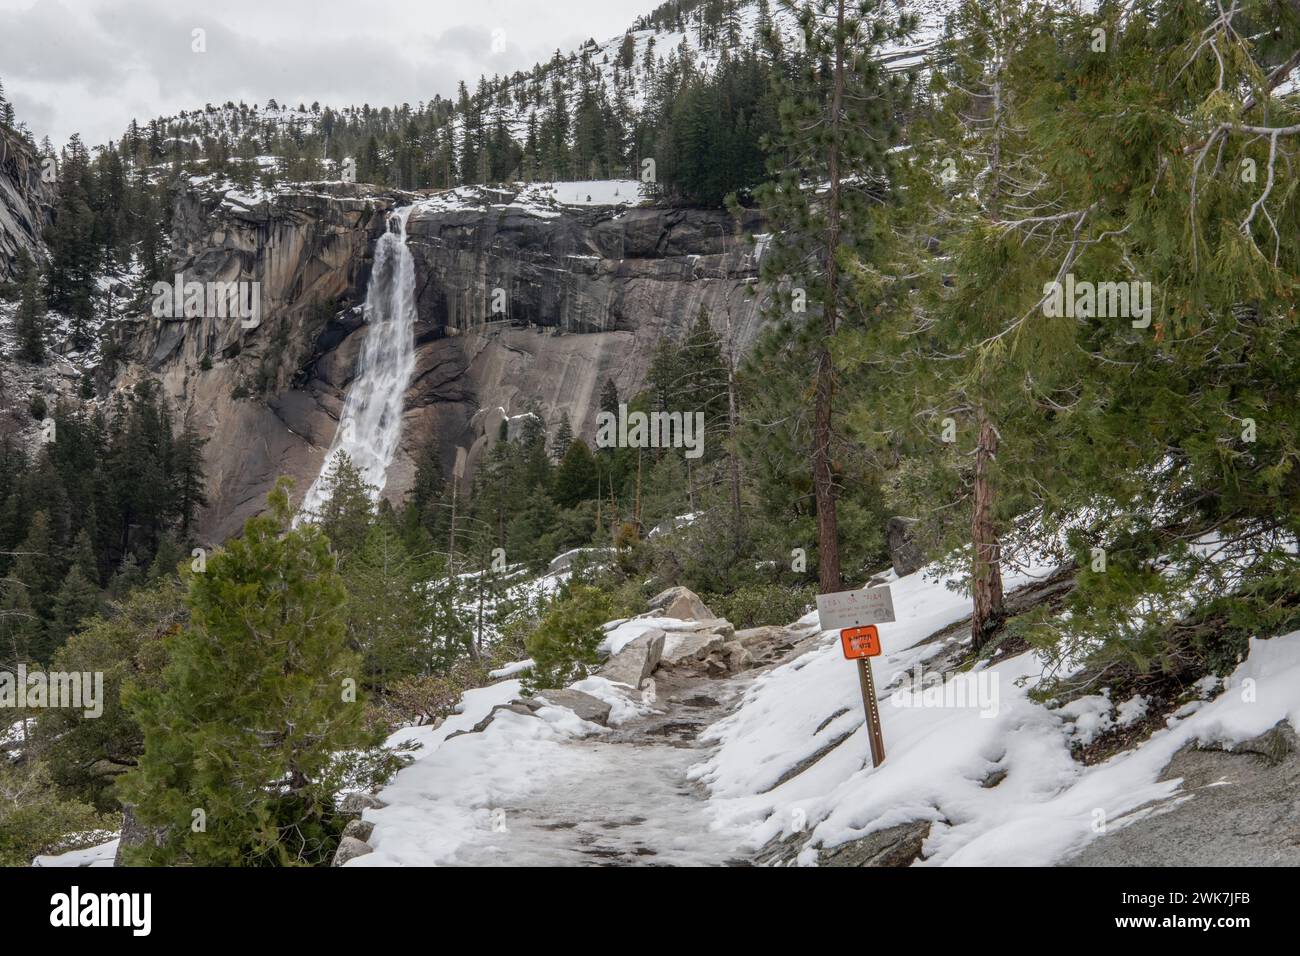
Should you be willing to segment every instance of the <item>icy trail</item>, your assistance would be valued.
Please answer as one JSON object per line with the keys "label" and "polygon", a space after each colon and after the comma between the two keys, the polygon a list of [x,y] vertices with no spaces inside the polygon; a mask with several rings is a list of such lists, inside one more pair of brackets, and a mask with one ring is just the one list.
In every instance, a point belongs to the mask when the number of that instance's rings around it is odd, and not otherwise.
{"label": "icy trail", "polygon": [[687,697],[696,703],[670,702],[665,714],[635,721],[606,737],[589,737],[569,743],[562,768],[548,779],[546,788],[500,807],[491,827],[462,847],[450,861],[460,865],[724,865],[748,862],[737,837],[710,829],[703,789],[687,781],[686,770],[702,756],[693,738],[719,712],[712,697]]}
{"label": "icy trail", "polygon": [[643,712],[607,730],[581,722],[568,710],[547,707],[532,718],[501,711],[485,731],[446,740],[449,728],[464,729],[480,719],[489,708],[516,696],[519,682],[507,681],[467,694],[466,710],[420,742],[438,749],[409,768],[382,795],[391,805],[375,815],[374,853],[352,861],[353,866],[414,865],[744,865],[752,857],[739,830],[714,826],[704,788],[688,780],[686,771],[709,753],[699,734],[735,706],[752,675],[717,681],[689,674],[670,675],[657,673],[657,696],[652,706],[623,705]]}
{"label": "icy trail", "polygon": [[414,259],[406,244],[406,224],[414,206],[406,206],[391,212],[384,235],[377,241],[373,270],[364,305],[364,314],[367,330],[355,378],[351,386],[330,448],[323,461],[321,472],[306,494],[301,511],[307,515],[319,508],[324,499],[323,478],[338,451],[347,453],[376,498],[384,489],[388,467],[392,461],[400,437],[404,396],[415,364],[413,330],[416,317]]}

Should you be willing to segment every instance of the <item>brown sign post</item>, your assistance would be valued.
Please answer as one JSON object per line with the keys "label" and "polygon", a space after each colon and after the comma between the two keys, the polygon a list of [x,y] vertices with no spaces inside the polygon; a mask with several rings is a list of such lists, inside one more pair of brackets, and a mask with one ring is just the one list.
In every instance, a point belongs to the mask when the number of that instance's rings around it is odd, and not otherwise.
{"label": "brown sign post", "polygon": [[856,661],[870,743],[873,767],[880,766],[885,757],[882,726],[870,659],[881,653],[878,629],[875,624],[895,621],[890,589],[886,586],[818,596],[819,619],[822,629],[840,629],[844,658]]}

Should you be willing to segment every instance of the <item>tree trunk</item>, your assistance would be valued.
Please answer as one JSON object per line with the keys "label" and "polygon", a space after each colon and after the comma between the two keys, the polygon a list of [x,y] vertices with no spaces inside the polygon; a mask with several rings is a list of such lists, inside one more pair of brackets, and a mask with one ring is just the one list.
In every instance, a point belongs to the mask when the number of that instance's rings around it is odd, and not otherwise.
{"label": "tree trunk", "polygon": [[736,389],[735,364],[732,344],[733,340],[730,309],[726,314],[727,343],[728,349],[727,359],[728,429],[731,495],[734,555],[739,556],[742,550],[743,536],[743,522],[741,502],[741,475],[738,442],[739,419]]}
{"label": "tree trunk", "polygon": [[978,436],[976,448],[973,513],[972,518],[972,585],[974,604],[971,631],[973,648],[978,652],[1001,624],[1004,617],[1002,581],[1000,571],[1000,548],[993,516],[995,490],[991,480],[990,467],[997,454],[997,432],[982,406],[978,414]]}
{"label": "tree trunk", "polygon": [[834,374],[829,342],[836,332],[838,280],[836,254],[841,232],[840,215],[841,197],[840,158],[841,116],[844,87],[844,0],[839,0],[837,7],[837,24],[831,116],[831,134],[828,158],[829,185],[826,263],[826,291],[823,304],[825,335],[818,355],[815,396],[813,467],[813,481],[817,513],[820,592],[827,593],[838,591],[841,585],[836,499],[832,466],[832,407],[834,392]]}

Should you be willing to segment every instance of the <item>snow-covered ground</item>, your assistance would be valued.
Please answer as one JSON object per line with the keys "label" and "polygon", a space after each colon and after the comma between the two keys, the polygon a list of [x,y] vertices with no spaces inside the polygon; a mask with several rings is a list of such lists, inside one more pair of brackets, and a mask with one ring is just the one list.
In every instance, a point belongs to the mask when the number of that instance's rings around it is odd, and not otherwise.
{"label": "snow-covered ground", "polygon": [[[669,754],[619,738],[558,708],[543,708],[541,720],[501,712],[485,731],[446,740],[449,732],[467,728],[518,693],[518,681],[506,680],[466,695],[465,711],[436,730],[418,729],[425,748],[380,796],[390,806],[365,814],[375,825],[374,852],[348,865],[574,861],[575,841],[554,831],[601,824],[622,832],[624,818],[639,817],[637,838],[658,862],[718,862],[748,858],[772,838],[801,834],[800,863],[815,863],[817,846],[830,847],[894,825],[920,820],[933,822],[923,850],[924,865],[1042,865],[1060,862],[1103,833],[1180,800],[1179,781],[1156,781],[1175,752],[1189,741],[1228,744],[1259,735],[1283,718],[1300,721],[1300,633],[1251,643],[1250,654],[1215,699],[1185,706],[1146,742],[1093,767],[1072,759],[1071,743],[1143,716],[1140,697],[1115,705],[1102,693],[1057,709],[1029,700],[1043,669],[1033,653],[1020,654],[943,682],[912,684],[912,677],[946,646],[925,639],[969,614],[969,599],[929,571],[891,581],[898,621],[880,628],[885,654],[875,659],[887,760],[872,769],[855,666],[843,659],[835,632],[823,632],[810,651],[752,680],[736,707],[701,735],[708,749]],[[637,619],[609,627],[605,646],[612,651],[663,620]],[[1007,578],[1008,590],[1030,583],[1051,569],[1034,566]],[[619,691],[587,682],[579,686],[608,699]],[[661,813],[664,799],[681,825],[677,831]],[[815,614],[797,623],[815,629]],[[644,705],[621,719],[645,715]]]}
{"label": "snow-covered ground", "polygon": [[32,866],[45,868],[58,867],[112,867],[120,839],[115,837],[109,841],[90,847],[59,854],[37,856],[33,861]]}
{"label": "snow-covered ground", "polygon": [[[1044,865],[1059,862],[1104,832],[1145,815],[1144,805],[1178,799],[1178,780],[1156,782],[1174,753],[1188,742],[1231,744],[1259,735],[1285,717],[1295,726],[1300,719],[1300,636],[1300,632],[1250,644],[1250,654],[1214,700],[1185,707],[1169,718],[1168,726],[1137,747],[1089,768],[1072,759],[1069,744],[1085,730],[1088,740],[1100,723],[1133,721],[1141,699],[1125,702],[1111,719],[1111,702],[1100,694],[1054,710],[1028,699],[1043,670],[1031,652],[915,693],[910,679],[881,702],[886,761],[872,769],[855,667],[844,660],[834,633],[823,633],[820,649],[759,677],[736,712],[708,732],[719,748],[691,774],[710,788],[715,823],[720,827],[743,827],[752,846],[774,837],[807,833],[801,862],[814,862],[816,845],[830,847],[913,819],[934,821],[923,851],[925,865]],[[919,641],[970,612],[967,600],[916,574],[893,583],[898,622],[880,626],[883,654],[874,665],[882,689],[941,649]],[[774,787],[788,771],[846,732],[848,736],[805,771]],[[964,680],[965,702],[954,692]]]}

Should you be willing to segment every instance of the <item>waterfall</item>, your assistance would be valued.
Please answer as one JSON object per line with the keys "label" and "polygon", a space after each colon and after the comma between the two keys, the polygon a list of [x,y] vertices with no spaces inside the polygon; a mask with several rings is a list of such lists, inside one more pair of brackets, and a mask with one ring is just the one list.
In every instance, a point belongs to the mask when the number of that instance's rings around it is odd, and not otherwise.
{"label": "waterfall", "polygon": [[406,244],[406,223],[414,206],[405,206],[390,213],[384,234],[376,244],[373,269],[363,309],[367,329],[355,377],[351,383],[332,443],[319,474],[304,497],[302,513],[309,516],[325,502],[324,479],[337,452],[346,451],[376,500],[385,487],[387,470],[395,454],[401,431],[403,401],[415,364],[413,327],[416,318],[414,260]]}

